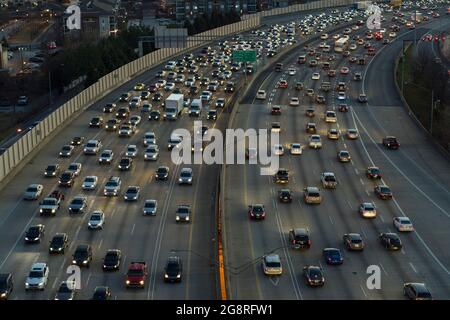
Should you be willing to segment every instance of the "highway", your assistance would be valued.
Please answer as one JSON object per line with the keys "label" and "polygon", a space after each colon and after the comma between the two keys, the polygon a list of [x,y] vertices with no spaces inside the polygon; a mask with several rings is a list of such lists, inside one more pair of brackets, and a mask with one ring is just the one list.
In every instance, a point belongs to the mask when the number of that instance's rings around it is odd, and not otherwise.
{"label": "highway", "polygon": [[[272,121],[281,121],[280,143],[285,144],[285,154],[280,157],[280,167],[290,170],[290,180],[287,186],[293,193],[293,202],[286,204],[278,202],[277,191],[285,186],[275,185],[272,177],[259,175],[259,165],[228,165],[226,169],[224,216],[225,259],[229,299],[336,299],[340,300],[363,299],[403,299],[402,289],[405,282],[424,282],[436,299],[449,299],[449,284],[450,256],[447,249],[449,239],[450,175],[449,158],[441,153],[410,117],[402,105],[394,84],[393,73],[395,60],[402,47],[402,38],[412,38],[414,32],[402,28],[395,42],[384,46],[378,41],[373,40],[378,54],[365,66],[351,64],[339,54],[331,68],[338,70],[338,75],[330,80],[333,88],[339,81],[345,81],[351,89],[347,93],[347,102],[351,107],[348,113],[337,112],[338,101],[335,92],[326,93],[327,105],[316,105],[316,117],[311,119],[305,115],[305,107],[314,103],[294,89],[296,81],[302,81],[307,88],[319,89],[321,81],[311,80],[312,73],[321,71],[321,80],[328,79],[324,71],[295,63],[300,52],[294,52],[283,61],[284,73],[268,72],[255,81],[255,85],[244,98],[234,121],[232,128],[269,128]],[[389,252],[379,244],[378,233],[396,231],[392,224],[392,218],[407,215],[415,226],[415,232],[399,234],[404,248],[399,252]],[[333,171],[339,183],[336,190],[321,190],[323,199],[321,205],[306,205],[303,200],[303,187],[320,185],[320,172]],[[305,128],[307,122],[315,122],[324,145],[320,150],[305,148],[302,155],[290,155],[286,146],[295,141],[307,146],[308,138]],[[392,188],[394,195],[393,200],[379,200],[374,193],[375,182],[366,178],[365,169],[372,164],[380,167],[384,176],[382,181]],[[309,227],[312,243],[310,250],[295,251],[288,247],[288,230],[302,227]],[[261,256],[272,252],[280,254],[284,275],[277,277],[266,277],[261,270]],[[302,267],[310,264],[322,267],[326,284],[321,288],[309,288],[303,279]],[[351,232],[360,233],[367,245],[363,252],[346,251],[341,236]],[[381,271],[381,290],[370,290],[366,285],[366,268],[371,265],[378,265]],[[340,248],[345,262],[339,266],[327,265],[322,256],[322,249],[328,247]],[[379,215],[371,221],[359,216],[357,209],[360,202],[374,201]],[[251,221],[247,213],[247,205],[263,203],[267,214],[265,221]],[[385,135],[394,135],[400,140],[401,148],[396,151],[386,150],[380,143]],[[336,110],[338,122],[334,125],[325,123],[324,114],[327,109]],[[348,150],[353,160],[349,163],[339,163],[336,157],[337,152],[344,149]],[[342,134],[338,141],[326,139],[327,129],[337,127]],[[437,19],[429,24],[418,25],[418,35],[440,25]],[[349,127],[358,129],[360,136],[357,140],[348,140],[344,134]],[[265,101],[255,100],[257,89],[267,90],[269,98]],[[270,116],[270,105],[282,105],[281,116]],[[291,96],[300,96],[300,107],[288,106]],[[279,79],[289,80],[289,89],[276,89]],[[368,95],[368,105],[357,102],[358,95],[364,92]],[[363,82],[352,81],[353,72],[363,72]],[[339,70],[343,65],[350,68],[350,75],[340,75]],[[297,68],[296,76],[288,76],[287,67]],[[360,45],[354,54],[365,53]],[[355,32],[363,36],[365,27]],[[309,46],[318,47],[319,39]]]}

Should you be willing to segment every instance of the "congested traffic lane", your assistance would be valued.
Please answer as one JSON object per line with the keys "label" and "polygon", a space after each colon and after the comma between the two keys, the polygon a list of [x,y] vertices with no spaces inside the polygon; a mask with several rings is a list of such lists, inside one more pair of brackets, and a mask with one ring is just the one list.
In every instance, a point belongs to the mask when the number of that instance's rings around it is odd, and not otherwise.
{"label": "congested traffic lane", "polygon": [[[295,227],[309,226],[313,243],[309,251],[300,253],[287,250],[278,250],[286,273],[277,280],[264,278],[258,262],[255,268],[237,275],[228,273],[231,297],[235,299],[243,298],[310,299],[352,299],[398,299],[402,297],[402,283],[409,281],[424,281],[431,289],[435,296],[445,298],[447,282],[444,275],[421,242],[416,241],[413,234],[400,235],[406,248],[400,252],[388,253],[378,242],[378,232],[394,231],[391,221],[393,217],[401,215],[394,203],[403,191],[392,182],[395,200],[390,202],[376,200],[373,194],[373,183],[364,177],[365,170],[371,163],[359,142],[341,139],[337,143],[326,139],[327,125],[316,117],[319,132],[322,136],[324,145],[321,151],[305,149],[303,155],[294,157],[287,154],[281,157],[281,166],[290,169],[292,177],[288,187],[294,192],[293,204],[276,203],[276,191],[282,187],[277,186],[266,177],[259,176],[258,166],[229,166],[226,171],[234,174],[227,176],[227,188],[225,224],[228,263],[244,262],[261,256],[283,245],[282,238],[286,239],[288,230]],[[304,103],[300,108],[285,106],[279,119],[269,115],[270,109],[254,100],[255,105],[241,105],[239,115],[234,126],[246,128],[269,128],[272,121],[281,121],[281,143],[286,144],[293,142],[307,143],[307,135],[303,133],[306,123],[311,121],[304,116]],[[344,265],[337,267],[324,267],[326,282],[324,289],[312,290],[303,285],[301,270],[302,266],[311,263],[324,265],[320,250],[327,246],[335,246],[343,250],[342,235],[348,232],[360,232],[367,245],[363,253],[344,252]],[[316,207],[305,206],[301,197],[303,186],[320,186],[319,174],[326,170],[334,171],[340,183],[336,191],[323,191],[324,202]],[[260,86],[271,96],[273,92],[272,104],[287,105],[294,90],[273,89],[281,76],[273,74]],[[368,290],[366,286],[366,268],[372,264],[379,265],[382,271],[382,290]],[[375,201],[380,215],[373,221],[366,221],[358,216],[357,207],[364,200]],[[265,203],[268,216],[264,222],[249,221],[245,208],[252,203]],[[346,129],[356,127],[352,120],[351,113],[337,115],[340,128],[345,134]],[[353,159],[351,164],[342,164],[336,161],[337,151],[348,148]],[[352,83],[349,102],[358,110],[364,110],[356,100],[360,92],[359,86]],[[311,84],[311,72],[306,66],[296,80],[289,80],[292,86],[295,81],[308,79],[308,87],[318,88],[318,84]],[[250,250],[233,250],[240,241],[248,242]],[[343,65],[350,67],[352,72],[361,71],[361,67],[340,62],[336,69]],[[334,94],[327,94],[328,105],[337,105],[339,101],[329,98]],[[255,291],[245,290],[246,285],[256,281]],[[374,162],[384,170],[388,163],[382,160]],[[283,66],[288,69],[290,64],[295,65],[296,56]],[[322,116],[327,107],[317,106]],[[390,174],[387,170],[387,183],[391,185]],[[412,217],[413,224],[421,223]],[[338,76],[334,82],[346,78]],[[255,193],[248,193],[258,187]],[[241,197],[242,190],[248,190]]]}

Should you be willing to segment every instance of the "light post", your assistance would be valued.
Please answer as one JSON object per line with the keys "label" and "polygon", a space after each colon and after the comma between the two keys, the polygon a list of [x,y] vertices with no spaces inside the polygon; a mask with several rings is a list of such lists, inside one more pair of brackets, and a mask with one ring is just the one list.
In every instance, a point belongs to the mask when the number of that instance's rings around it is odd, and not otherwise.
{"label": "light post", "polygon": [[[435,99],[434,94],[434,89],[432,89],[431,92],[430,118],[430,122],[429,129],[431,136],[432,134],[433,128],[434,112],[437,103],[440,103],[440,99],[433,100]],[[421,89],[426,90],[428,91],[429,89],[425,87],[418,85],[412,82],[406,83],[409,84],[413,85]]]}

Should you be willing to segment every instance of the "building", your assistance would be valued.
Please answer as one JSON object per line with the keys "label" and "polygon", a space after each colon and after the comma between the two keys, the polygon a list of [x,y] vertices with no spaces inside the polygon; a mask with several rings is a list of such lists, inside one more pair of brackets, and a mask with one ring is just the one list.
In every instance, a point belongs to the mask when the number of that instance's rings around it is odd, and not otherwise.
{"label": "building", "polygon": [[160,0],[160,8],[169,16],[175,15],[176,19],[180,21],[184,20],[187,17],[192,19],[199,14],[209,14],[214,11],[225,13],[234,10],[240,14],[257,13],[257,4],[259,0]]}
{"label": "building", "polygon": [[69,30],[66,24],[69,14],[64,14],[61,21],[64,37],[64,42],[67,44],[77,40],[80,41],[97,41],[108,37],[117,33],[119,28],[119,21],[127,23],[120,18],[120,8],[121,0],[90,0],[88,1],[80,1],[79,5],[81,13],[80,30],[73,29]]}

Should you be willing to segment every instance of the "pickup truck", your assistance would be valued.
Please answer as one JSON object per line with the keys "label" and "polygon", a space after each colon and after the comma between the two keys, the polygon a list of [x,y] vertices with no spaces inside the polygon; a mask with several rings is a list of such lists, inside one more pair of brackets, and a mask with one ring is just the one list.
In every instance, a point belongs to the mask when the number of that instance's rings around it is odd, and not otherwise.
{"label": "pickup truck", "polygon": [[61,201],[65,200],[64,199],[64,195],[60,192],[55,190],[47,197],[42,200],[39,205],[39,211],[41,216],[44,215],[56,215],[56,211],[60,208]]}
{"label": "pickup truck", "polygon": [[145,287],[145,283],[148,273],[147,266],[146,262],[131,262],[128,267],[128,270],[126,276],[126,288],[133,287],[138,287],[143,288]]}

